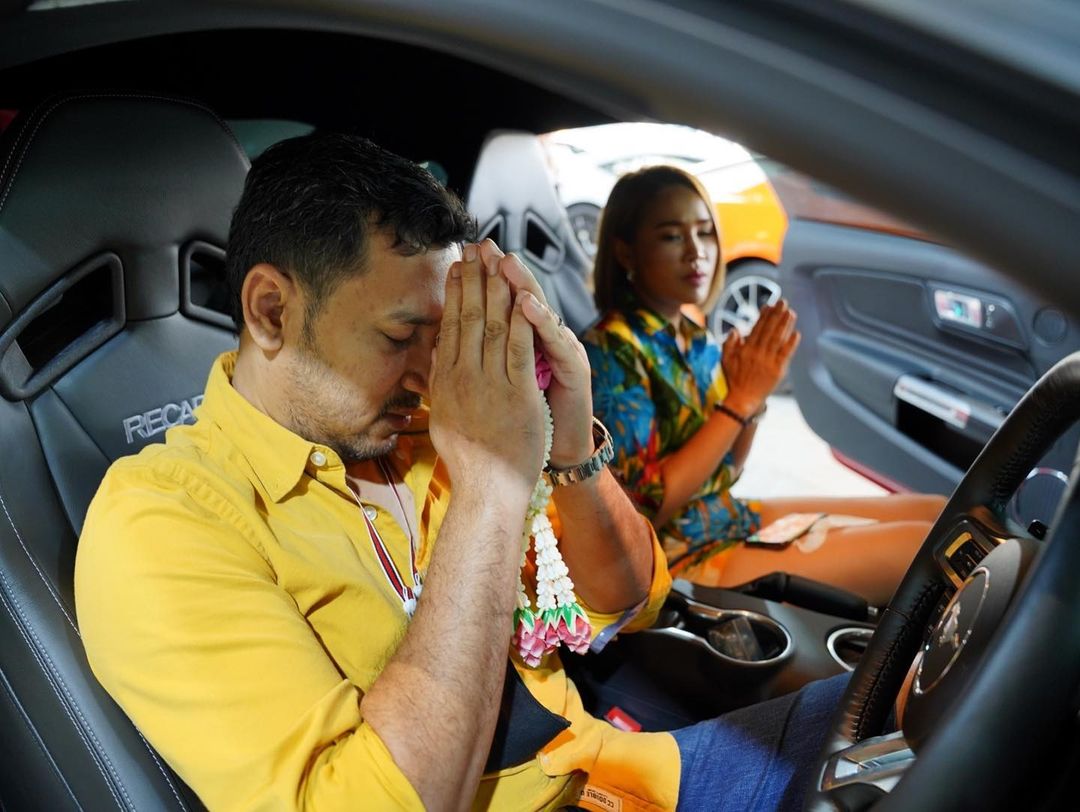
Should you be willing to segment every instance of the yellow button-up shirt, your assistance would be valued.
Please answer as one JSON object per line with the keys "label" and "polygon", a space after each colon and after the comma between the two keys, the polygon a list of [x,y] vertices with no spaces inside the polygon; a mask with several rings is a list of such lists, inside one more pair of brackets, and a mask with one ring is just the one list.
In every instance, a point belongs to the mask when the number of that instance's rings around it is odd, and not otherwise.
{"label": "yellow button-up shirt", "polygon": [[[236,356],[231,352],[215,362],[196,425],[170,429],[165,442],[113,463],[89,509],[76,560],[76,604],[84,643],[95,675],[159,752],[212,810],[289,810],[422,809],[422,802],[360,710],[360,699],[376,679],[408,629],[401,601],[383,574],[340,459],[331,449],[302,439],[253,407],[230,384]],[[585,784],[621,797],[624,810],[674,809],[679,783],[679,755],[670,734],[626,733],[590,716],[555,656],[536,669],[517,666],[525,685],[539,702],[572,723],[531,760],[482,778],[475,807],[491,809],[547,809],[574,802]],[[390,459],[415,497],[419,570],[425,571],[450,499],[448,479],[424,432],[402,437]],[[378,509],[374,523],[408,583],[410,539],[385,509]],[[650,624],[671,583],[657,546],[652,587],[645,605],[627,629]],[[619,618],[588,611],[596,634]]]}

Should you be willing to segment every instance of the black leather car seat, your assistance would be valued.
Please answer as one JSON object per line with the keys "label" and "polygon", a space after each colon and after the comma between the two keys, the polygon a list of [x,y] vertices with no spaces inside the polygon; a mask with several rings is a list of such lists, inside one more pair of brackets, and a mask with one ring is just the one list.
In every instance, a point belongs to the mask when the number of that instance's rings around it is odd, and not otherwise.
{"label": "black leather car seat", "polygon": [[148,95],[100,92],[54,98],[19,118],[5,134],[0,161],[0,705],[0,798],[7,809],[190,810],[203,807],[153,751],[91,675],[80,641],[73,602],[73,566],[77,539],[88,504],[109,462],[162,438],[168,426],[193,419],[214,355],[236,345],[230,322],[221,312],[220,271],[230,218],[249,165],[228,127],[208,109],[194,102]]}
{"label": "black leather car seat", "polygon": [[498,131],[489,136],[482,148],[475,168],[467,202],[468,211],[478,220],[480,238],[490,237],[504,251],[517,253],[535,274],[550,304],[579,336],[595,321],[597,316],[590,285],[593,263],[580,247],[556,190],[543,148],[537,136],[528,132]]}

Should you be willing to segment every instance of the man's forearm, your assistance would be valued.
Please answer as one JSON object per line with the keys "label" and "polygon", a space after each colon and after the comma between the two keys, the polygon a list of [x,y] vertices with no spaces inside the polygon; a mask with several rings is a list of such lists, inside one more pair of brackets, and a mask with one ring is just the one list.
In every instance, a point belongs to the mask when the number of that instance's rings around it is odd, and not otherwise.
{"label": "man's forearm", "polygon": [[455,490],[434,551],[417,612],[400,647],[362,701],[361,712],[387,746],[396,763],[417,790],[428,809],[458,809],[470,806],[487,756],[496,720],[510,640],[526,502],[485,499],[481,493]]}
{"label": "man's forearm", "polygon": [[636,509],[610,471],[606,470],[597,476],[579,483],[554,488],[554,499],[562,526],[561,550],[579,596],[593,609],[600,612],[618,612],[634,606],[647,596],[651,582],[654,563],[652,537],[647,521]]}

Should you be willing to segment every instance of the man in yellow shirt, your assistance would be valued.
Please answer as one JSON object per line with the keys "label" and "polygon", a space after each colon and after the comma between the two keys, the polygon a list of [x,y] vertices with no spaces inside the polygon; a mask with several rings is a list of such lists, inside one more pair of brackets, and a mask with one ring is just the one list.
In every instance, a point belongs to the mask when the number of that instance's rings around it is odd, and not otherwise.
{"label": "man in yellow shirt", "polygon": [[739,752],[770,741],[742,777],[693,768],[746,799],[760,797],[764,765],[781,761],[772,778],[776,800],[804,774],[782,762],[809,763],[822,737],[822,720],[800,740],[798,759],[782,731],[835,702],[836,691],[774,705],[771,726],[748,743],[718,737],[720,722],[672,734],[627,734],[589,716],[554,654],[531,669],[514,653],[507,668],[527,506],[544,462],[541,397],[535,378],[534,342],[553,366],[547,396],[555,426],[549,466],[580,481],[554,487],[553,504],[564,558],[599,645],[616,631],[644,627],[654,619],[671,583],[653,533],[596,457],[588,367],[583,348],[543,303],[540,288],[522,265],[490,244],[468,244],[471,224],[460,203],[416,165],[354,137],[329,134],[294,139],[269,149],[253,166],[230,231],[228,266],[241,347],[214,363],[196,425],[172,429],[165,443],[113,464],[89,510],[76,563],[76,601],[83,637],[94,673],[152,743],[211,809],[546,809],[576,803],[592,809],[687,809],[689,764],[715,746]]}

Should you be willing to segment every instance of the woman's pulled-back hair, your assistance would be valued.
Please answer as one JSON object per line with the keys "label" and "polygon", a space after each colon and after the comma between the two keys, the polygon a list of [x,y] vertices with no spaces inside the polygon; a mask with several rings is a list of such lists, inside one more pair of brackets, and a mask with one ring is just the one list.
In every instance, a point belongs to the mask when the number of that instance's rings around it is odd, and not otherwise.
{"label": "woman's pulled-back hair", "polygon": [[[622,176],[611,191],[600,220],[597,241],[598,249],[594,263],[594,300],[601,315],[624,306],[631,288],[627,271],[616,258],[615,241],[633,242],[647,208],[663,189],[673,186],[683,186],[698,194],[709,210],[719,242],[720,238],[720,227],[714,206],[707,191],[695,176],[675,166],[659,165],[645,168]],[[724,264],[718,252],[717,264],[706,301],[703,306],[706,312],[711,308],[723,287]]]}

